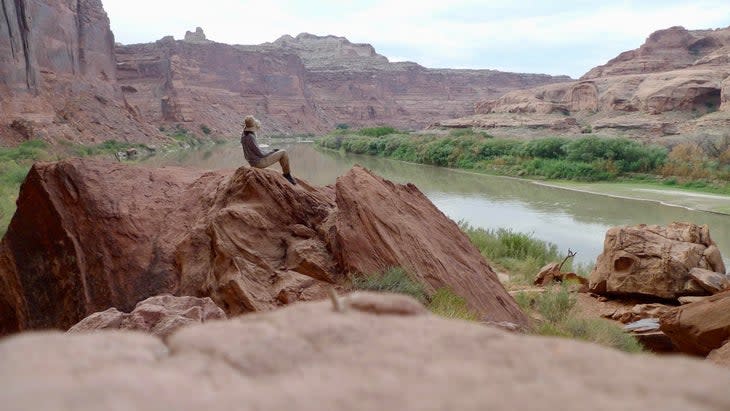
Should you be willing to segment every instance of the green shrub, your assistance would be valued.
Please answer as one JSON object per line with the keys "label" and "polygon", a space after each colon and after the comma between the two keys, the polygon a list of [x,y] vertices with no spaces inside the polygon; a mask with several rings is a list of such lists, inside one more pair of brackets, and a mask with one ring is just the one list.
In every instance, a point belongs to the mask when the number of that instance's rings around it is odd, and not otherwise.
{"label": "green shrub", "polygon": [[14,161],[2,161],[0,164],[0,183],[14,187],[19,187],[20,185],[25,179],[30,168],[30,165],[26,164],[19,164]]}
{"label": "green shrub", "polygon": [[566,332],[570,338],[578,339],[591,342],[618,349],[622,351],[633,353],[642,352],[644,349],[640,342],[633,336],[624,332],[621,326],[613,323],[607,320],[598,318],[592,319],[569,317],[562,323],[562,327]]}
{"label": "green shrub", "polygon": [[565,286],[559,287],[555,286],[542,293],[537,294],[534,307],[537,312],[546,320],[553,323],[560,322],[566,320],[576,303],[576,299],[568,290]]}
{"label": "green shrub", "polygon": [[340,124],[336,124],[335,128],[338,130],[347,130],[351,127],[347,124],[343,123],[338,123]]}
{"label": "green shrub", "polygon": [[646,146],[631,140],[620,138],[613,139],[591,136],[572,141],[565,146],[567,160],[589,163],[599,160],[609,160],[615,163],[619,171],[627,172],[646,172],[656,170],[663,165],[667,158],[667,150],[662,147],[650,145]]}
{"label": "green shrub", "polygon": [[375,137],[379,137],[391,134],[396,134],[397,132],[396,128],[386,126],[377,127],[365,128],[358,130],[357,134],[364,136]]}
{"label": "green shrub", "polygon": [[503,156],[507,156],[518,155],[523,142],[513,140],[499,139],[487,139],[489,140],[484,140],[476,144],[476,151],[480,159],[490,159]]}
{"label": "green shrub", "polygon": [[[530,284],[540,268],[551,262],[563,260],[564,256],[558,252],[556,245],[533,238],[530,234],[519,233],[506,229],[489,230],[481,228],[473,227],[463,221],[458,224],[474,245],[487,260],[510,272],[512,282]],[[564,268],[569,269],[570,264]]]}
{"label": "green shrub", "polygon": [[555,137],[532,140],[523,144],[520,151],[520,155],[524,157],[542,158],[551,159],[563,159],[566,155],[565,145],[570,141],[568,139],[556,137]]}
{"label": "green shrub", "polygon": [[[668,158],[667,150],[663,147],[648,145],[625,139],[609,139],[590,136],[573,140],[557,137],[552,137],[524,142],[516,140],[494,138],[481,132],[477,133],[470,129],[451,130],[448,137],[430,135],[400,134],[392,127],[365,128],[355,133],[337,132],[318,140],[320,146],[352,153],[383,156],[405,161],[468,169],[482,169],[501,174],[587,181],[612,180],[625,173],[656,173],[661,170],[665,174],[686,166],[686,162],[675,160],[673,164],[665,165]],[[680,175],[692,175],[695,179],[706,178],[710,175],[730,178],[730,160],[718,160],[713,162],[703,161],[701,173],[691,170],[681,171]],[[728,163],[726,167],[721,169],[720,165]],[[730,159],[730,148],[726,157]]]}
{"label": "green shrub", "polygon": [[376,273],[368,275],[354,275],[350,278],[352,289],[397,293],[403,294],[411,296],[424,303],[428,302],[428,298],[425,290],[421,284],[411,279],[406,271],[398,267],[393,267],[381,273]]}
{"label": "green shrub", "polygon": [[590,163],[558,159],[550,159],[536,158],[522,163],[521,168],[523,175],[540,176],[550,179],[569,179],[581,181],[597,181],[608,180],[616,177],[616,173],[607,170],[604,164],[598,162]]}
{"label": "green shrub", "polygon": [[452,139],[444,138],[429,142],[425,147],[425,163],[440,166],[450,166],[452,162],[450,162],[452,154],[456,148]]}
{"label": "green shrub", "polygon": [[206,135],[210,135],[212,131],[207,125],[203,124],[201,124],[200,127],[201,131]]}
{"label": "green shrub", "polygon": [[431,296],[431,300],[428,306],[429,310],[438,315],[446,318],[455,319],[460,319],[472,321],[478,320],[478,315],[469,309],[465,299],[455,294],[454,292],[447,288],[440,288]]}
{"label": "green shrub", "polygon": [[0,161],[7,161],[40,160],[47,156],[48,154],[46,150],[48,147],[47,143],[41,140],[30,140],[22,143],[15,147],[0,147]]}
{"label": "green shrub", "polygon": [[600,318],[582,318],[577,316],[574,310],[576,302],[575,296],[570,293],[565,286],[556,286],[546,289],[541,292],[526,292],[518,293],[514,296],[516,301],[525,312],[537,314],[541,318],[532,326],[532,333],[539,335],[568,338],[581,340],[599,344],[628,352],[634,353],[643,351],[642,346],[635,337],[624,332],[621,326]]}

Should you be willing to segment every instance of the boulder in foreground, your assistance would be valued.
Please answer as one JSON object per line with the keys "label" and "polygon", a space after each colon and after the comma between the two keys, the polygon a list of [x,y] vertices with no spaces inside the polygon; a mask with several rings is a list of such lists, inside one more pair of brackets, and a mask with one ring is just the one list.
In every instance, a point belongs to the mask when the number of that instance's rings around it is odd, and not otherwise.
{"label": "boulder in foreground", "polygon": [[324,298],[328,288],[343,281],[349,272],[362,275],[395,266],[403,268],[430,291],[446,286],[466,299],[470,309],[488,321],[526,325],[526,317],[497,279],[496,275],[467,237],[414,186],[391,183],[356,165],[332,187],[312,187],[304,181],[293,187],[276,171],[245,168],[209,172],[173,167],[155,169],[88,159],[72,159],[54,163],[39,163],[33,166],[20,191],[17,211],[0,246],[0,334],[40,328],[68,328],[90,314],[113,307],[129,313],[140,300],[164,293],[210,298],[229,315],[268,310],[295,302]]}
{"label": "boulder in foreground", "polygon": [[400,306],[417,307],[417,302],[392,301],[389,295],[360,294],[353,305],[344,300],[345,312],[334,312],[329,301],[299,304],[287,308],[184,328],[165,340],[138,333],[113,331],[81,335],[53,333],[26,333],[0,340],[0,400],[7,410],[32,409],[55,410],[59,409],[90,410],[107,409],[113,403],[117,408],[143,410],[173,409],[178,410],[278,410],[291,408],[294,403],[299,410],[508,410],[531,409],[582,411],[586,409],[613,410],[682,409],[724,411],[730,408],[730,373],[710,363],[686,358],[661,358],[639,355],[630,355],[598,346],[565,339],[526,336],[462,321],[446,320],[414,309],[393,310]]}

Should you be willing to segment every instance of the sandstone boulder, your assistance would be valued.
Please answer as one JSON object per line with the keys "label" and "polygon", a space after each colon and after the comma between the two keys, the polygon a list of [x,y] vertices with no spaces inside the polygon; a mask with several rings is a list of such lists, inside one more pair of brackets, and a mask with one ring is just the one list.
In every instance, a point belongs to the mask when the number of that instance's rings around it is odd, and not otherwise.
{"label": "sandstone boulder", "polygon": [[696,302],[701,301],[707,298],[707,296],[686,296],[682,297],[679,297],[678,300],[682,305]]}
{"label": "sandstone boulder", "polygon": [[160,337],[166,337],[181,327],[217,319],[226,319],[226,314],[208,298],[200,298],[187,296],[177,297],[170,295],[161,295],[139,302],[131,313],[123,313],[114,308],[92,314],[69,329],[68,333],[80,333],[108,329],[136,330],[147,332]]}
{"label": "sandstone boulder", "polygon": [[523,326],[527,320],[497,279],[496,275],[463,233],[414,186],[393,184],[356,166],[333,187],[314,188],[304,181],[293,187],[276,172],[243,167],[236,170],[208,172],[173,167],[157,169],[93,160],[72,159],[56,163],[38,163],[32,168],[20,191],[17,211],[0,246],[0,334],[36,328],[68,328],[90,314],[112,307],[129,313],[139,301],[163,293],[211,298],[229,315],[272,309],[295,301],[325,298],[329,288],[343,281],[348,273],[368,274],[392,266],[402,266],[429,290],[447,286],[466,299],[471,309],[490,321],[509,321]]}
{"label": "sandstone boulder", "polygon": [[722,291],[726,289],[730,286],[730,282],[725,274],[701,268],[695,267],[690,270],[689,275],[693,280],[709,293],[714,294]]}
{"label": "sandstone boulder", "polygon": [[661,330],[667,334],[681,351],[691,354],[705,356],[711,351],[719,348],[730,339],[730,291],[726,291],[707,298],[701,301],[680,306],[669,311],[661,316]]}
{"label": "sandstone boulder", "polygon": [[455,223],[434,206],[413,184],[401,185],[394,184],[356,166],[353,171],[338,179],[335,187],[337,208],[331,219],[334,223],[328,230],[330,247],[346,272],[374,273],[393,267],[402,267],[431,291],[445,286],[465,298],[470,308],[485,320],[497,322],[508,321],[523,325],[525,320],[522,313],[506,292],[494,272]]}
{"label": "sandstone boulder", "polygon": [[707,359],[712,362],[716,364],[730,368],[730,343],[726,343],[721,347],[712,351],[708,356]]}
{"label": "sandstone boulder", "polygon": [[[329,301],[297,305],[265,313],[248,315],[181,329],[164,341],[145,334],[115,331],[80,335],[53,333],[24,333],[0,341],[0,400],[6,410],[55,409],[97,410],[111,407],[142,410],[199,410],[203,409],[280,410],[295,407],[302,410],[513,410],[518,409],[585,410],[588,402],[593,409],[610,410],[682,409],[724,411],[730,408],[726,387],[730,384],[730,372],[696,359],[629,355],[598,346],[565,339],[522,335],[463,321],[448,320],[426,314],[411,313],[404,315],[351,308],[343,312],[334,312]],[[394,306],[388,295],[365,296],[368,308]]]}
{"label": "sandstone boulder", "polygon": [[713,244],[708,227],[676,222],[667,226],[647,225],[612,227],[606,234],[603,252],[598,257],[594,268],[590,275],[590,291],[599,294],[629,295],[634,294],[670,299],[686,295],[704,295],[708,293],[688,274],[694,268],[713,269],[704,252]]}
{"label": "sandstone boulder", "polygon": [[541,268],[533,281],[533,284],[543,286],[556,282],[570,282],[580,285],[580,290],[584,292],[587,288],[588,280],[584,277],[572,272],[562,272],[560,269],[561,264],[553,262],[548,264]]}
{"label": "sandstone boulder", "polygon": [[662,304],[653,303],[651,304],[637,304],[632,307],[624,307],[618,309],[614,312],[602,316],[627,324],[635,322],[645,319],[658,319],[660,316],[673,308],[674,307]]}

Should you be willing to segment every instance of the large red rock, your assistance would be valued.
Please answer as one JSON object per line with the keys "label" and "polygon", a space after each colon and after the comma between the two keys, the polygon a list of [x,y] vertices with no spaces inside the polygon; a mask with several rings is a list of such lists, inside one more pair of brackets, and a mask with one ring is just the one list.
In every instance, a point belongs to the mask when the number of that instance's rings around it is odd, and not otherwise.
{"label": "large red rock", "polygon": [[494,272],[455,223],[444,215],[413,184],[399,185],[383,179],[363,169],[356,168],[357,172],[351,172],[336,181],[336,200],[338,208],[334,215],[335,225],[331,232],[333,249],[347,272],[375,273],[394,266],[402,267],[411,273],[431,291],[443,287],[448,287],[465,298],[474,311],[496,322],[521,318],[521,312],[502,291],[503,287]]}
{"label": "large red rock", "polygon": [[176,297],[168,294],[149,298],[138,303],[132,312],[124,313],[114,308],[92,314],[70,328],[68,333],[79,333],[115,329],[143,331],[164,338],[168,336],[178,329],[182,327],[217,319],[226,319],[226,314],[209,298],[200,298],[188,296]]}
{"label": "large red rock", "polygon": [[679,223],[675,222],[667,226],[645,225],[613,227],[607,231],[604,243],[604,250],[598,257],[594,268],[590,275],[589,289],[597,294],[632,295],[640,295],[671,299],[687,295],[704,295],[709,293],[696,282],[690,273],[695,268],[714,270],[720,269],[715,262],[716,258],[708,258],[711,254],[719,253],[710,236],[709,227],[687,223]]}
{"label": "large red rock", "polygon": [[362,295],[344,298],[345,312],[336,312],[329,301],[299,304],[287,308],[183,328],[164,340],[140,333],[113,331],[79,335],[55,333],[22,333],[0,341],[0,400],[5,410],[96,410],[112,408],[142,410],[285,410],[294,407],[301,411],[318,410],[551,410],[582,411],[586,409],[640,411],[652,409],[671,410],[727,411],[730,407],[730,372],[709,363],[688,358],[627,354],[607,348],[562,338],[547,338],[505,332],[497,328],[425,314],[415,300],[406,301],[386,295]]}
{"label": "large red rock", "polygon": [[142,299],[163,293],[209,297],[229,314],[266,310],[299,300],[322,298],[333,284],[338,284],[352,271],[368,274],[388,266],[401,265],[430,290],[446,286],[463,296],[485,320],[512,322],[522,326],[526,319],[483,258],[454,223],[441,213],[413,185],[401,186],[384,180],[356,166],[333,187],[314,188],[303,181],[293,187],[277,172],[243,167],[236,170],[206,172],[173,167],[157,169],[93,160],[72,159],[56,163],[38,163],[32,168],[20,191],[17,211],[0,246],[0,334],[36,328],[68,328],[90,314],[113,307],[128,313]]}
{"label": "large red rock", "polygon": [[702,300],[675,308],[661,315],[661,330],[671,338],[677,348],[684,352],[691,354],[705,356],[713,350],[718,349],[730,340],[730,291],[725,291]]}

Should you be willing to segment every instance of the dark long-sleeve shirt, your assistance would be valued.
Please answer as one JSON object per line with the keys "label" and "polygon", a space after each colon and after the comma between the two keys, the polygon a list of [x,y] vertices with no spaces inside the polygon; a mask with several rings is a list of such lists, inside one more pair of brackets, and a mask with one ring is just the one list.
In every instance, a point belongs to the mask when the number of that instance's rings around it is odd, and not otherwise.
{"label": "dark long-sleeve shirt", "polygon": [[250,164],[255,164],[260,160],[267,155],[261,151],[256,142],[255,133],[251,132],[244,132],[241,138],[241,142],[244,154],[244,156],[249,163]]}

